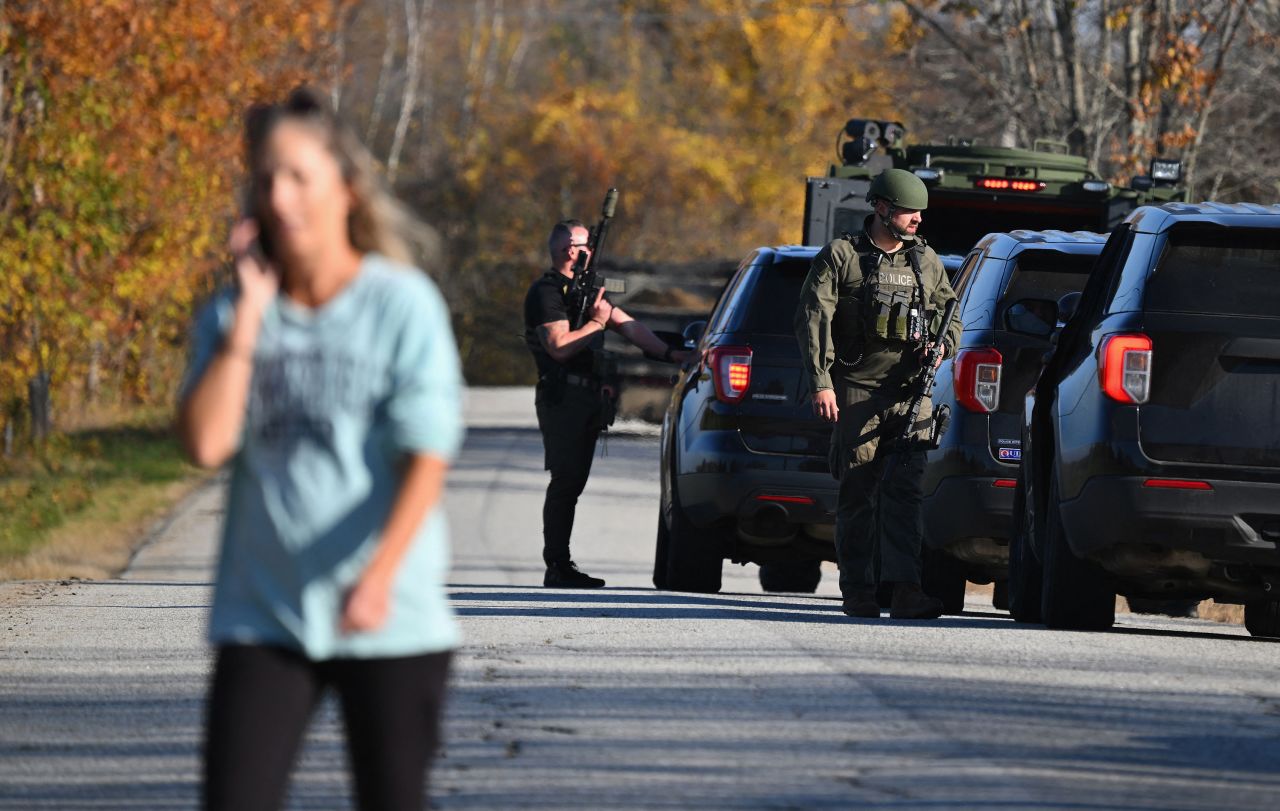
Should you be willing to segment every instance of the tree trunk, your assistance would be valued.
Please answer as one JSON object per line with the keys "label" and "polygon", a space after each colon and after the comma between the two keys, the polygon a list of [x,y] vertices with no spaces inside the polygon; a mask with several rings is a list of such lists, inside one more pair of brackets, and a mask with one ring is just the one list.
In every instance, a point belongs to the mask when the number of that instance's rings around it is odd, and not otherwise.
{"label": "tree trunk", "polygon": [[84,395],[86,405],[95,403],[98,397],[101,381],[101,361],[104,348],[102,340],[94,340],[91,344],[89,361],[85,379],[85,390]]}
{"label": "tree trunk", "polygon": [[401,101],[400,111],[391,149],[388,156],[387,167],[388,183],[394,183],[398,168],[401,153],[415,104],[421,70],[420,66],[422,47],[422,30],[430,4],[425,2],[420,10],[414,0],[404,0],[404,10],[406,18],[406,79]]}
{"label": "tree trunk", "polygon": [[385,46],[382,54],[373,102],[366,129],[365,142],[372,148],[381,120],[388,84],[394,61],[395,50],[398,34],[394,25],[394,13],[392,0],[386,0],[385,31]]}
{"label": "tree trunk", "polygon": [[1073,154],[1085,155],[1087,151],[1084,123],[1086,103],[1084,77],[1084,68],[1075,30],[1077,19],[1077,3],[1073,0],[1062,0],[1055,11],[1057,22],[1056,36],[1062,56],[1062,63],[1065,74],[1064,92],[1068,99],[1066,130],[1066,139]]}
{"label": "tree trunk", "polygon": [[1125,43],[1125,53],[1126,75],[1125,88],[1126,102],[1129,108],[1129,129],[1127,149],[1130,158],[1129,163],[1132,169],[1137,163],[1135,157],[1147,135],[1146,113],[1141,96],[1144,88],[1145,58],[1142,40],[1145,19],[1144,10],[1141,3],[1135,3],[1128,20]]}
{"label": "tree trunk", "polygon": [[41,371],[28,380],[28,401],[31,424],[31,437],[34,443],[41,444],[46,440],[51,430],[50,378],[46,371]]}

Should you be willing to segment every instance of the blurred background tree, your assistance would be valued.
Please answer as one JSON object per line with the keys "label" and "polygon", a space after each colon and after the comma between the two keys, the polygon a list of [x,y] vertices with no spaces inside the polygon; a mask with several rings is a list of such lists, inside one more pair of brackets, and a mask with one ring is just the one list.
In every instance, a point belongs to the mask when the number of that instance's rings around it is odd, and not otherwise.
{"label": "blurred background tree", "polygon": [[185,333],[193,303],[218,283],[240,175],[240,114],[251,101],[279,97],[303,79],[323,87],[371,146],[398,191],[440,237],[425,262],[451,302],[468,377],[474,383],[530,382],[533,368],[520,343],[520,304],[529,281],[547,265],[545,239],[551,223],[568,215],[594,221],[604,190],[617,185],[623,195],[608,254],[636,261],[736,260],[756,245],[800,240],[804,175],[825,173],[842,122],[852,116],[901,119],[914,140],[954,135],[1025,147],[1036,137],[1060,138],[1114,179],[1128,179],[1155,153],[1183,156],[1198,198],[1274,200],[1280,188],[1279,0],[998,0],[984,4],[949,0],[316,0],[0,0],[0,411],[8,436],[30,436],[49,413],[55,425],[96,410],[172,401],[181,371]]}
{"label": "blurred background tree", "polygon": [[235,205],[241,111],[247,99],[279,92],[309,75],[311,62],[324,54],[334,22],[332,0],[237,0],[213,4],[192,0],[158,3],[145,0],[10,2],[0,5],[0,249],[0,396],[4,401],[8,450],[19,425],[38,439],[48,431],[50,418],[105,402],[128,407],[171,399],[180,372],[184,337],[194,299],[209,289]]}

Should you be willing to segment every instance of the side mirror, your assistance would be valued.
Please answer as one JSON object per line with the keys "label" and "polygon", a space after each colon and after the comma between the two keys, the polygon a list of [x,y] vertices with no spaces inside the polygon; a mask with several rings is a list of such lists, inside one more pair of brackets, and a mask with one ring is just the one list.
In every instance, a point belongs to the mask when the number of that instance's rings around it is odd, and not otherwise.
{"label": "side mirror", "polygon": [[1074,292],[1066,294],[1059,299],[1057,303],[1057,316],[1058,328],[1062,327],[1073,317],[1077,310],[1082,296],[1082,292]]}
{"label": "side mirror", "polygon": [[1052,334],[1060,307],[1051,300],[1028,298],[1018,300],[1008,307],[1005,313],[1005,325],[1010,331],[1042,338],[1047,338]]}
{"label": "side mirror", "polygon": [[702,336],[708,323],[701,320],[689,323],[684,329],[682,334],[685,342],[683,346],[687,349],[695,348]]}

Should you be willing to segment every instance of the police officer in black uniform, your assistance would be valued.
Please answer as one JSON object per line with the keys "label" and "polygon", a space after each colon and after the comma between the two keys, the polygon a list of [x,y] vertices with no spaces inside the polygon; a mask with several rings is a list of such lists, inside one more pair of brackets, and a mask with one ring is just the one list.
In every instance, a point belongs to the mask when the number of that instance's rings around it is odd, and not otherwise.
{"label": "police officer in black uniform", "polygon": [[543,508],[545,586],[561,588],[601,588],[606,582],[579,570],[570,557],[570,540],[577,501],[587,482],[598,436],[605,427],[614,392],[600,378],[597,363],[603,331],[612,329],[653,358],[680,363],[688,353],[672,349],[652,331],[609,302],[602,289],[590,307],[589,318],[577,329],[572,329],[568,298],[578,254],[589,251],[589,230],[581,221],[570,219],[555,224],[548,239],[551,267],[530,287],[524,304],[525,338],[537,366],[536,412],[545,450],[545,468],[552,473]]}

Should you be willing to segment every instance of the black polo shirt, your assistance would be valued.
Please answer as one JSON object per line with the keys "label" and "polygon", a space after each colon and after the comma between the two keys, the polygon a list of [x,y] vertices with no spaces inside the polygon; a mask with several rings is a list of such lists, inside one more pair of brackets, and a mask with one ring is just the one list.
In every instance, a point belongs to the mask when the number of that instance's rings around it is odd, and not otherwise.
{"label": "black polo shirt", "polygon": [[556,321],[571,321],[569,310],[568,295],[571,279],[555,271],[548,271],[532,284],[527,294],[524,304],[525,340],[537,366],[539,377],[564,372],[585,376],[591,375],[594,369],[594,352],[589,346],[581,350],[563,364],[558,363],[546,352],[537,334],[537,326]]}

